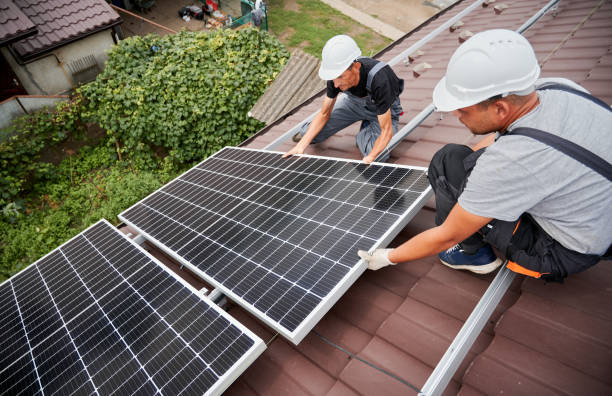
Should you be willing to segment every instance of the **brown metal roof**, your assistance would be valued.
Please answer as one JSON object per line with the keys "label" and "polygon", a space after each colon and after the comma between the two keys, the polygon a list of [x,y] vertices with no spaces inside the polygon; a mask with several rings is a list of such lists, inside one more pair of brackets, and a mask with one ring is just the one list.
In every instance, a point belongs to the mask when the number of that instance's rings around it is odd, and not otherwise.
{"label": "brown metal roof", "polygon": [[11,0],[4,0],[0,2],[0,46],[3,46],[32,35],[36,34],[37,30],[36,26],[28,18]]}
{"label": "brown metal roof", "polygon": [[[264,354],[228,389],[227,394],[246,395],[308,394],[327,395],[416,394],[407,382],[420,389],[491,281],[493,276],[480,276],[443,267],[435,256],[363,274],[297,348],[281,338],[273,338],[272,332],[237,306],[229,311],[266,340],[273,340]],[[447,388],[446,394],[476,395],[497,394],[525,395],[530,394],[612,394],[612,269],[609,262],[602,262],[587,271],[569,277],[564,284],[550,284],[518,276]],[[612,3],[607,0],[560,1],[556,16],[549,12],[524,34],[533,44],[539,60],[544,62],[541,76],[570,78],[612,104]],[[449,58],[459,43],[459,35],[464,31],[477,32],[493,28],[516,29],[546,4],[549,0],[506,0],[508,7],[497,13],[491,6],[478,9],[462,19],[464,25],[453,32],[445,31],[422,48],[423,54],[408,66],[401,62],[392,68],[406,83],[401,99],[406,114],[401,119],[401,127],[431,102],[431,93],[435,84],[443,75]],[[450,142],[472,144],[477,141],[453,116],[434,113],[393,151],[390,162],[415,165],[427,165],[435,151]],[[255,138],[247,142],[248,147],[262,148],[320,108],[322,96],[295,109],[293,113],[266,128]],[[307,151],[312,154],[359,159],[360,155],[354,144],[356,125]],[[387,62],[473,2],[463,1],[419,30],[397,41],[378,58]],[[434,213],[430,202],[390,245],[397,245],[418,232],[434,225]],[[416,78],[412,69],[423,61],[432,66]],[[288,150],[293,143],[288,141],[277,150]]]}
{"label": "brown metal roof", "polygon": [[103,0],[14,0],[14,4],[25,14],[38,29],[38,35],[13,43],[12,47],[19,57],[23,60],[31,59],[51,49],[115,25],[121,22],[119,15]]}

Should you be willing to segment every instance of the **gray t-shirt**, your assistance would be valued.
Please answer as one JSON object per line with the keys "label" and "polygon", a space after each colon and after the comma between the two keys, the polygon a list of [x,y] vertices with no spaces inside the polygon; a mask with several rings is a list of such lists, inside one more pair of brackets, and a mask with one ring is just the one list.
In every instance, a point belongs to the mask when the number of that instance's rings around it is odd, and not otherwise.
{"label": "gray t-shirt", "polygon": [[[527,137],[510,135],[501,137],[484,152],[478,160],[458,201],[462,208],[476,215],[514,222],[524,212],[531,214],[535,221],[551,236],[565,247],[581,253],[602,255],[612,242],[612,183],[602,176],[579,162],[549,146]],[[510,125],[509,130],[519,127],[531,127],[555,134],[582,146],[612,164],[612,112],[572,93],[555,90],[538,91],[540,103],[536,108]]]}

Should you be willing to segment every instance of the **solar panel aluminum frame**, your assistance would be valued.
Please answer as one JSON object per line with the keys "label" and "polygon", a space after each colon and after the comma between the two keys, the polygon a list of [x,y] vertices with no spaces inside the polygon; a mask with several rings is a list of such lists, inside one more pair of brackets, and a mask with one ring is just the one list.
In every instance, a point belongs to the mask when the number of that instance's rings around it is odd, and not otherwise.
{"label": "solar panel aluminum frame", "polygon": [[[102,219],[91,225],[81,232],[63,243],[40,258],[29,266],[36,265],[41,262],[56,251],[69,243],[100,223],[104,223],[109,226],[119,235],[135,247],[155,264],[169,274],[208,305],[216,312],[251,338],[254,342],[253,346],[224,374],[218,378],[217,382],[204,394],[207,395],[221,395],[259,356],[266,349],[266,345],[263,340],[218,306],[202,293],[163,264],[126,235],[120,231],[105,219]],[[11,277],[0,283],[0,287],[24,273],[28,266]]]}
{"label": "solar panel aluminum frame", "polygon": [[[218,314],[228,320],[231,324],[235,326],[254,340],[254,344],[249,352],[242,356],[226,373],[221,376],[215,384],[205,395],[221,395],[266,349],[266,343],[240,322],[230,315],[210,299],[169,268],[127,236],[121,232],[117,230],[124,238],[143,252],[152,262],[156,264],[190,290],[202,300],[212,307]],[[111,224],[105,219],[101,219],[106,223]]]}
{"label": "solar panel aluminum frame", "polygon": [[[367,264],[362,260],[348,272],[308,316],[302,322],[295,330],[289,331],[270,319],[262,312],[256,309],[231,290],[207,274],[166,246],[154,237],[120,214],[119,219],[140,233],[145,239],[149,241],[179,263],[215,287],[242,307],[297,346],[310,331],[367,268]],[[420,199],[416,200],[373,246],[370,250],[386,247],[393,239],[408,223],[425,204],[433,194],[432,186],[427,186]],[[299,157],[305,157],[354,163],[359,164],[363,161],[340,158],[334,158],[303,154]],[[416,170],[426,172],[428,168],[422,167],[383,163],[373,163],[379,165]],[[239,147],[236,149],[258,152],[282,154],[283,152]],[[162,187],[124,211],[125,212],[138,205],[150,196],[158,192],[166,186]],[[214,158],[214,154],[191,168],[192,169],[204,163],[210,158]],[[176,180],[183,176],[188,171],[174,179]]]}

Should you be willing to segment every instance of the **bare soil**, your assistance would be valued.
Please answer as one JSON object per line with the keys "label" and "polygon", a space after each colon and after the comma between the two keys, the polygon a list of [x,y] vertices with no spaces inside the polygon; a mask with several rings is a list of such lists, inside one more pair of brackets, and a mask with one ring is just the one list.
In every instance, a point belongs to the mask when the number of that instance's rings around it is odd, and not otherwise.
{"label": "bare soil", "polygon": [[[202,2],[197,0],[186,0],[182,1],[166,0],[156,0],[154,5],[151,9],[144,11],[133,9],[130,12],[175,31],[179,31],[183,29],[190,31],[208,30],[205,26],[205,21],[192,18],[188,21],[183,20],[178,14],[179,10],[186,6],[194,5],[202,8]],[[124,22],[122,26],[125,36],[144,35],[151,33],[156,33],[160,35],[168,34],[170,32],[120,11],[119,12]],[[221,0],[221,9],[224,13],[236,18],[240,18],[240,0]]]}
{"label": "bare soil", "polygon": [[384,22],[404,32],[409,32],[426,20],[440,11],[440,8],[435,6],[432,2],[420,0],[342,0],[347,4]]}

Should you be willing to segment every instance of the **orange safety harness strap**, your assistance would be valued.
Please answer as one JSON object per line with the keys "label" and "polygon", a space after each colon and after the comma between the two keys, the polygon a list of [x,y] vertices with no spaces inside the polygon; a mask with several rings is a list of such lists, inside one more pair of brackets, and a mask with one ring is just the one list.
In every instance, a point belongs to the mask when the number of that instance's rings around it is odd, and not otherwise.
{"label": "orange safety harness strap", "polygon": [[[520,265],[515,262],[508,260],[507,265],[506,265],[508,269],[516,273],[522,274],[528,276],[536,278],[540,278],[543,274],[539,272],[531,270],[528,269]],[[518,229],[521,222],[520,218],[514,229],[512,234],[514,235]]]}

